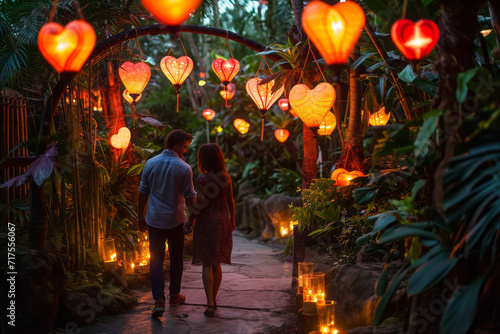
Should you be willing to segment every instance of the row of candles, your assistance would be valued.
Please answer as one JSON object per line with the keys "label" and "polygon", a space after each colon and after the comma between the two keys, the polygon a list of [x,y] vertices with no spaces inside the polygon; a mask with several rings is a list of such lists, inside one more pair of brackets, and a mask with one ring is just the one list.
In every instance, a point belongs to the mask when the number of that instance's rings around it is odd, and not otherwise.
{"label": "row of candles", "polygon": [[[149,269],[150,257],[148,234],[147,232],[138,232],[138,242],[133,244],[134,250],[132,251],[123,251],[123,260],[117,260],[117,254],[115,244],[115,240],[112,238],[108,238],[104,240],[104,262],[105,270],[116,269],[119,264],[124,267],[126,275],[127,274],[145,273]],[[166,243],[166,251],[168,251],[168,246]]]}
{"label": "row of candles", "polygon": [[325,300],[325,293],[326,289],[325,282],[325,273],[314,272],[314,263],[310,262],[298,262],[298,294],[302,294],[303,298],[304,312],[316,312],[318,316],[319,327],[320,333],[331,334],[337,334],[339,333],[335,325],[334,314],[336,301],[331,300]]}

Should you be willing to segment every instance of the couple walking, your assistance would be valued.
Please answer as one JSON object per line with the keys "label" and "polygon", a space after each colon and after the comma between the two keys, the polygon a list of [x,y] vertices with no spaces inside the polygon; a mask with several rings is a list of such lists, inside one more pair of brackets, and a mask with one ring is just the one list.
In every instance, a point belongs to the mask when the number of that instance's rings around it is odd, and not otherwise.
{"label": "couple walking", "polygon": [[[216,144],[204,144],[198,151],[198,170],[202,175],[197,178],[197,193],[194,189],[192,168],[182,160],[193,138],[190,134],[180,129],[170,131],[166,141],[166,149],[159,155],[147,161],[143,171],[139,189],[138,218],[139,230],[148,230],[150,245],[150,268],[152,291],[155,302],[152,317],[161,317],[165,309],[165,284],[163,274],[163,264],[165,252],[165,241],[167,241],[170,257],[170,294],[169,303],[171,307],[185,303],[185,296],[180,293],[183,264],[183,255],[184,235],[194,229],[192,265],[203,265],[202,276],[207,302],[204,314],[208,316],[214,316],[214,311],[217,306],[216,299],[222,278],[221,263],[231,264],[232,240],[232,232],[235,228],[234,202],[231,179],[226,170],[222,150]],[[149,202],[146,217],[144,211],[149,198]],[[185,209],[186,205],[189,212],[189,219],[187,219]]]}

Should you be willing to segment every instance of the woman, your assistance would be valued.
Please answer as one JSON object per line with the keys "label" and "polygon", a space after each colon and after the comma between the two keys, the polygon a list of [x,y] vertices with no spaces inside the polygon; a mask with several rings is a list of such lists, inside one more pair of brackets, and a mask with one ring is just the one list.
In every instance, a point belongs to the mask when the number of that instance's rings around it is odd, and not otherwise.
{"label": "woman", "polygon": [[198,171],[203,174],[198,177],[197,197],[196,206],[200,212],[196,214],[191,214],[185,226],[185,232],[189,232],[194,227],[192,265],[203,265],[202,275],[207,301],[207,306],[204,312],[205,316],[214,317],[214,311],[217,306],[216,299],[222,278],[221,263],[231,264],[232,240],[232,233],[235,229],[235,209],[231,179],[225,168],[223,153],[217,145],[209,143],[201,146],[198,153]]}

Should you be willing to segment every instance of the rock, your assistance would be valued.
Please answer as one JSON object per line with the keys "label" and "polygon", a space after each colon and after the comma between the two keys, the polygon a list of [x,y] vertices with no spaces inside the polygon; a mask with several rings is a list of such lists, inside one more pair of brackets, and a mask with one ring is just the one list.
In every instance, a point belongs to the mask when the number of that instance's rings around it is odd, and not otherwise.
{"label": "rock", "polygon": [[384,260],[384,258],[389,252],[385,249],[379,247],[375,247],[372,245],[366,245],[361,249],[356,258],[356,263],[359,264],[363,263],[380,262]]}
{"label": "rock", "polygon": [[273,233],[275,237],[281,238],[281,226],[289,230],[290,224],[292,220],[292,216],[290,212],[289,207],[290,203],[292,203],[296,206],[301,206],[301,199],[299,198],[286,196],[279,194],[273,194],[264,201],[262,205],[265,212],[269,219],[268,219],[265,231],[269,233]]}
{"label": "rock", "polygon": [[376,330],[371,326],[360,327],[351,329],[346,333],[349,334],[404,334],[404,320],[393,317],[386,319],[380,326],[378,326]]}

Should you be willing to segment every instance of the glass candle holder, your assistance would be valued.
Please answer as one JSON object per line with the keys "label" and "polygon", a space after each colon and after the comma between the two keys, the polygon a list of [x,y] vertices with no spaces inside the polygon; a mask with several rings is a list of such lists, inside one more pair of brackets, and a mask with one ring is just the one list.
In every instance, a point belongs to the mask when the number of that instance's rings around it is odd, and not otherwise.
{"label": "glass candle holder", "polygon": [[130,274],[134,274],[135,272],[135,268],[138,264],[138,260],[137,253],[134,251],[126,251],[128,252],[124,252],[124,259],[125,273]]}
{"label": "glass candle holder", "polygon": [[319,302],[325,300],[325,273],[316,273],[312,273],[304,274],[303,279],[304,286],[303,289],[303,302]]}
{"label": "glass candle holder", "polygon": [[314,263],[310,262],[299,262],[298,265],[298,293],[303,293],[303,276],[306,274],[312,273],[314,269]]}
{"label": "glass candle holder", "polygon": [[335,325],[335,321],[334,316],[335,306],[336,302],[332,300],[326,300],[316,303],[318,316],[318,321],[319,325],[320,333],[325,334],[337,334],[338,331]]}
{"label": "glass candle holder", "polygon": [[108,238],[104,240],[104,260],[105,262],[109,262],[116,261],[117,259],[115,244],[115,242],[113,238]]}

